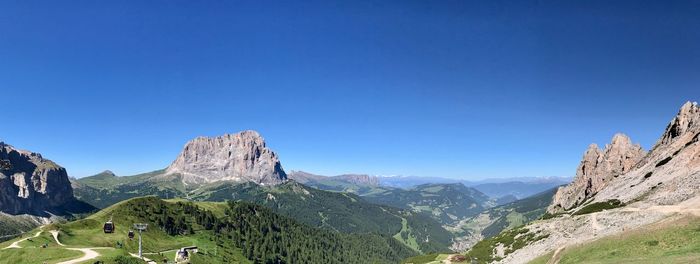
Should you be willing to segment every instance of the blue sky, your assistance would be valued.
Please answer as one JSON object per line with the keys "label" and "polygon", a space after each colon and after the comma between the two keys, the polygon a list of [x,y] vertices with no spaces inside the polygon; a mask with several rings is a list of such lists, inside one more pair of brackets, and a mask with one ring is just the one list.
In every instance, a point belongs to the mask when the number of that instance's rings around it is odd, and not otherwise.
{"label": "blue sky", "polygon": [[66,167],[70,175],[81,177],[109,169],[123,176],[167,167],[188,140],[197,136],[213,136],[248,129],[258,130],[279,155],[286,170],[303,170],[328,175],[350,172],[389,175],[399,174],[473,179],[527,176],[572,176],[586,146],[593,142],[605,145],[616,132],[624,132],[649,149],[684,102],[700,98],[700,1],[326,1],[3,1],[0,5],[0,101],[3,108],[0,139],[17,147],[36,151]]}

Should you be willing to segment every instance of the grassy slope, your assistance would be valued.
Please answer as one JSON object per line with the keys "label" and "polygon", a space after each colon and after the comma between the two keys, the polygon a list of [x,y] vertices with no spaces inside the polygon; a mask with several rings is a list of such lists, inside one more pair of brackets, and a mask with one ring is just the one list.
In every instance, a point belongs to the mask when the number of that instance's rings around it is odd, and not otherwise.
{"label": "grassy slope", "polygon": [[185,187],[182,183],[178,175],[170,175],[166,177],[155,177],[162,174],[163,170],[156,171],[130,176],[115,176],[112,174],[104,172],[96,175],[82,178],[75,180],[74,185],[74,193],[77,198],[99,208],[105,208],[120,201],[132,198],[149,195],[156,195],[163,198],[184,197],[187,191]]}
{"label": "grassy slope", "polygon": [[28,216],[14,216],[0,213],[0,241],[3,241],[13,239],[15,236],[27,231],[31,230],[39,226],[39,223]]}
{"label": "grassy slope", "polygon": [[57,263],[63,261],[80,257],[82,253],[78,251],[67,250],[60,248],[45,248],[41,249],[33,248],[23,248],[19,249],[9,249],[0,251],[0,264],[19,264],[30,263],[34,264],[39,263]]}
{"label": "grassy slope", "polygon": [[397,189],[390,189],[364,194],[362,197],[366,200],[374,203],[409,209],[429,215],[440,223],[445,224],[451,223],[478,214],[484,210],[484,205],[489,202],[489,198],[475,189],[470,188],[458,183],[459,184],[423,184],[409,190]]}
{"label": "grassy slope", "polygon": [[406,243],[411,236],[422,252],[446,251],[452,239],[452,235],[433,219],[414,212],[374,204],[367,202],[361,197],[353,194],[324,191],[308,187],[298,183],[291,181],[282,185],[271,187],[262,187],[251,183],[235,184],[222,184],[193,192],[190,197],[196,200],[221,201],[227,200],[242,200],[262,205],[272,209],[276,212],[293,218],[303,223],[313,226],[346,233],[363,233],[370,232],[388,235],[396,235],[402,231],[402,221],[406,219],[408,228],[403,229],[407,239],[399,239]]}
{"label": "grassy slope", "polygon": [[505,230],[511,229],[537,219],[545,213],[546,207],[550,204],[556,188],[554,188],[544,192],[513,202],[490,209],[481,214],[487,215],[490,221],[486,222],[486,226],[481,223],[475,222],[481,218],[477,217],[473,218],[474,222],[468,222],[462,227],[466,233],[480,233],[487,238],[494,236]]}
{"label": "grassy slope", "polygon": [[[682,219],[668,222],[663,222],[615,236],[607,237],[598,240],[581,246],[565,249],[560,260],[560,264],[571,263],[678,263],[700,263],[700,218],[687,217]],[[529,263],[546,263],[551,257],[553,253],[549,253]]]}

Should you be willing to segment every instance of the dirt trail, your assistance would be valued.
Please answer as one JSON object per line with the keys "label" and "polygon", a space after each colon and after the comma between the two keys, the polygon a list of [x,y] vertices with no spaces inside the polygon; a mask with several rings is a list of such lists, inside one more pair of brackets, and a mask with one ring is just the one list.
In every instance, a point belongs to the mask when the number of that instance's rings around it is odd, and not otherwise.
{"label": "dirt trail", "polygon": [[57,230],[53,230],[49,231],[52,235],[57,244],[61,246],[65,246],[65,245],[61,243],[58,239],[58,237],[59,231]]}
{"label": "dirt trail", "polygon": [[561,256],[561,254],[565,248],[564,246],[563,246],[556,249],[553,255],[547,263],[548,264],[558,264],[560,260]]}
{"label": "dirt trail", "polygon": [[138,258],[143,260],[147,263],[149,264],[153,263],[151,264],[156,264],[156,262],[152,260],[145,257],[140,258],[138,255],[139,254],[132,253],[128,253],[133,257]]}
{"label": "dirt trail", "polygon": [[99,257],[101,254],[94,250],[95,249],[112,249],[110,248],[65,248],[68,250],[73,250],[80,251],[84,253],[84,256],[83,256],[79,258],[66,261],[58,263],[59,264],[75,264],[79,263]]}
{"label": "dirt trail", "polygon": [[39,236],[40,236],[43,231],[41,230],[40,230],[32,237],[27,237],[14,242],[10,245],[2,249],[17,248],[21,248],[18,244],[30,238],[35,238]]}
{"label": "dirt trail", "polygon": [[[696,216],[700,216],[700,197],[696,197],[685,201],[677,205],[655,205],[647,207],[635,207],[627,206],[620,209],[623,212],[659,212],[665,214],[681,213],[686,214],[690,214]],[[590,214],[590,224],[594,231],[602,230],[603,228],[599,223],[597,219],[599,212]],[[561,258],[561,254],[565,248],[565,246],[561,246],[555,250],[554,254],[547,263],[550,264],[557,264]]]}
{"label": "dirt trail", "polygon": [[655,205],[644,208],[636,207],[632,207],[628,206],[621,209],[624,212],[654,211],[663,213],[667,214],[676,213],[680,213],[691,214],[695,216],[700,216],[700,196],[692,199],[687,200],[677,205]]}
{"label": "dirt trail", "polygon": [[597,220],[597,214],[599,213],[592,213],[590,217],[591,219],[591,224],[592,228],[596,231],[601,230],[602,228],[599,224]]}

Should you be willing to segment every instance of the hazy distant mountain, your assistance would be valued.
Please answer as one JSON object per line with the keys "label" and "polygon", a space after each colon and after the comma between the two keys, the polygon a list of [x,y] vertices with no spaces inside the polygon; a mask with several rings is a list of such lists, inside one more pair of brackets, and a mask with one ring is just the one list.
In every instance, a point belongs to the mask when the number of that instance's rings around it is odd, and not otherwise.
{"label": "hazy distant mountain", "polygon": [[437,183],[461,183],[465,185],[476,189],[493,198],[497,198],[510,195],[520,199],[524,198],[561,185],[569,183],[572,179],[565,177],[522,177],[496,178],[473,181],[436,177],[404,176],[392,176],[390,177],[379,177],[380,185],[385,186],[407,189],[415,187],[422,184]]}
{"label": "hazy distant mountain", "polygon": [[379,187],[379,177],[362,174],[347,174],[335,176],[323,176],[301,171],[293,171],[288,174],[288,178],[308,186],[323,190],[354,193],[360,195],[361,195]]}
{"label": "hazy distant mountain", "polygon": [[567,182],[556,181],[546,182],[525,182],[516,181],[512,182],[490,183],[479,184],[471,186],[471,187],[476,189],[491,197],[500,197],[513,196],[518,199],[522,199],[539,193],[546,190],[566,184]]}

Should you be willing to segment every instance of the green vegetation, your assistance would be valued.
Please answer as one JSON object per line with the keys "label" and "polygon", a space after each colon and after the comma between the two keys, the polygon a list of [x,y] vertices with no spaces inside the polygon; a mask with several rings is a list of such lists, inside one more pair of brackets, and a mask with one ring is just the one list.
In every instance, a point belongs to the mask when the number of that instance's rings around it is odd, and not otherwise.
{"label": "green vegetation", "polygon": [[401,262],[403,264],[421,264],[428,263],[436,261],[439,256],[439,254],[435,253],[433,254],[423,255],[412,257],[406,259]]}
{"label": "green vegetation", "polygon": [[[559,263],[563,264],[570,263],[647,263],[700,263],[700,218],[692,218],[688,217],[671,222],[663,222],[644,228],[619,235],[608,237],[580,246],[564,250]],[[529,263],[545,263],[551,258],[552,252],[534,260]]]}
{"label": "green vegetation", "polygon": [[538,234],[530,232],[525,227],[520,227],[501,232],[499,235],[481,241],[476,244],[465,254],[469,259],[473,259],[477,263],[488,263],[502,259],[494,254],[496,248],[500,245],[502,245],[504,249],[504,255],[507,255],[531,243],[549,237],[545,234]]}
{"label": "green vegetation", "polygon": [[[97,206],[103,207],[123,200],[146,195],[153,195],[163,198],[187,197],[196,201],[221,202],[230,200],[237,201],[245,201],[265,206],[280,214],[287,216],[308,225],[344,233],[375,233],[388,236],[392,236],[402,231],[402,219],[407,220],[411,235],[415,237],[419,249],[424,252],[447,251],[453,236],[434,220],[408,211],[367,202],[361,197],[354,194],[324,191],[308,187],[293,181],[276,186],[262,186],[252,183],[243,183],[221,182],[204,185],[190,191],[185,190],[177,175],[169,177],[152,177],[162,174],[162,170],[134,176],[118,177],[108,172],[77,180],[76,195]],[[212,211],[218,216],[222,216],[224,208],[211,203],[207,209]],[[341,181],[334,181],[346,188],[353,186],[360,188],[371,187],[356,185]]]}
{"label": "green vegetation", "polygon": [[68,250],[54,247],[55,248],[29,248],[7,249],[0,251],[0,264],[42,263],[46,262],[49,263],[55,263],[80,257],[83,254],[79,251]]}
{"label": "green vegetation", "polygon": [[618,208],[624,206],[624,203],[616,199],[612,199],[614,200],[609,200],[605,202],[601,202],[593,203],[590,204],[585,206],[579,210],[573,213],[573,215],[581,215],[593,213],[602,211],[604,210]]}
{"label": "green vegetation", "polygon": [[[503,205],[485,211],[484,214],[488,214],[489,219],[495,219],[487,226],[480,231],[483,236],[487,238],[494,236],[505,230],[520,226],[540,218],[547,217],[546,210],[547,206],[551,203],[553,196],[557,189],[558,188],[554,188],[533,196]],[[470,231],[479,231],[478,229]]]}
{"label": "green vegetation", "polygon": [[28,216],[13,216],[4,214],[0,214],[0,233],[0,241],[4,241],[12,239],[24,232],[31,230],[39,226],[39,223],[30,217]]}
{"label": "green vegetation", "polygon": [[[439,223],[427,216],[413,212],[366,202],[364,198],[353,194],[324,191],[308,187],[293,181],[276,186],[265,187],[252,183],[246,183],[238,184],[224,183],[197,190],[190,197],[195,200],[218,201],[232,200],[252,202],[269,208],[275,212],[290,217],[307,225],[345,233],[375,233],[390,236],[401,235],[396,238],[421,252],[428,252],[447,251],[452,239],[452,234],[445,230]],[[402,228],[405,220],[407,228]]]}
{"label": "green vegetation", "polygon": [[160,170],[131,176],[116,176],[110,172],[104,172],[93,176],[81,178],[75,181],[74,195],[79,199],[99,208],[104,208],[118,202],[132,198],[150,195],[154,195],[164,198],[184,197],[187,192],[178,175],[171,175],[167,177],[159,178],[154,177],[162,174],[164,170]]}
{"label": "green vegetation", "polygon": [[450,224],[458,221],[481,213],[490,201],[487,196],[475,189],[467,187],[460,183],[453,184],[425,184],[417,186],[410,190],[396,189],[388,189],[382,192],[370,193],[361,196],[366,200],[374,203],[387,205],[399,208],[408,209],[418,212],[425,213],[442,224]]}
{"label": "green vegetation", "polygon": [[408,227],[407,222],[405,218],[402,218],[402,228],[399,233],[393,236],[396,239],[401,242],[405,245],[414,250],[418,252],[421,252],[420,248],[417,242],[415,237],[412,233],[410,227]]}
{"label": "green vegetation", "polygon": [[[72,245],[109,246],[123,245],[123,249],[129,252],[136,252],[137,242],[125,238],[128,227],[135,222],[145,222],[150,224],[148,231],[144,233],[144,251],[149,252],[171,251],[182,246],[196,245],[200,247],[200,253],[194,256],[204,263],[245,263],[249,261],[260,263],[382,263],[398,262],[417,253],[391,237],[372,234],[345,234],[313,228],[286,217],[278,215],[266,208],[243,202],[232,202],[225,204],[205,203],[201,206],[191,202],[168,202],[152,197],[129,200],[109,208],[86,219],[54,226],[61,229],[61,242]],[[107,235],[101,233],[101,223],[111,215],[116,225],[116,233]],[[204,208],[216,208],[224,212],[220,216]],[[165,258],[172,258],[172,251],[161,254]],[[118,254],[104,259],[115,259],[121,255]],[[162,259],[159,253],[157,258]]]}

